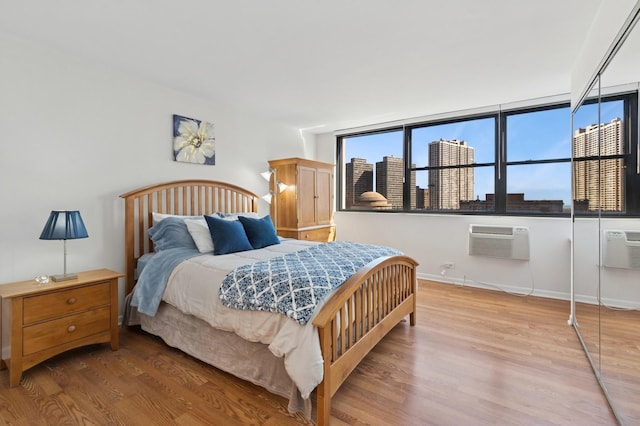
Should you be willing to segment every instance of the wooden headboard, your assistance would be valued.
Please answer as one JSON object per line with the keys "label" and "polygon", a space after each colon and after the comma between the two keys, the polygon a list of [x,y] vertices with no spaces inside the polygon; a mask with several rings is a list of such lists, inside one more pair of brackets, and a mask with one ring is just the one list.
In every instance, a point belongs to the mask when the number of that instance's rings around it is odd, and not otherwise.
{"label": "wooden headboard", "polygon": [[258,198],[256,194],[234,185],[218,181],[204,180],[182,180],[153,185],[137,189],[119,196],[125,200],[125,251],[126,273],[126,295],[132,290],[136,280],[137,261],[143,255],[153,250],[152,244],[147,234],[147,230],[152,226],[152,212],[164,213],[180,215],[203,215],[218,212],[257,212]]}

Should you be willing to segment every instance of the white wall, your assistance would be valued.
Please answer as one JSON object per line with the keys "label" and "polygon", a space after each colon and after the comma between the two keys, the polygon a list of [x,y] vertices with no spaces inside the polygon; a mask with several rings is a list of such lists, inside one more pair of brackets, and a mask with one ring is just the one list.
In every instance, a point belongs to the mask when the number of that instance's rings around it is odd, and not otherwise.
{"label": "white wall", "polygon": [[[569,219],[452,215],[422,214],[398,214],[350,212],[338,212],[335,217],[338,239],[394,246],[419,262],[418,273],[421,278],[479,287],[496,288],[517,293],[534,294],[547,297],[568,299],[570,289],[569,268],[571,227]],[[470,224],[524,225],[530,228],[530,262],[468,255],[468,230]],[[452,261],[456,266],[442,277],[440,265]]]}
{"label": "white wall", "polygon": [[[31,279],[38,274],[61,274],[63,266],[63,245],[61,241],[43,241],[38,238],[50,211],[56,209],[79,209],[87,227],[90,238],[68,241],[68,270],[77,271],[105,267],[124,272],[123,235],[123,203],[119,195],[141,186],[177,179],[206,178],[230,182],[247,188],[261,195],[267,192],[267,184],[258,174],[268,168],[267,160],[283,157],[302,156],[315,150],[314,141],[303,141],[298,130],[279,125],[179,92],[23,40],[0,34],[0,56],[2,60],[2,75],[0,79],[0,134],[2,150],[0,157],[0,198],[3,202],[0,219],[0,283]],[[216,123],[216,166],[204,166],[173,162],[172,157],[172,114],[179,114]],[[260,204],[261,213],[268,213],[268,204]]]}

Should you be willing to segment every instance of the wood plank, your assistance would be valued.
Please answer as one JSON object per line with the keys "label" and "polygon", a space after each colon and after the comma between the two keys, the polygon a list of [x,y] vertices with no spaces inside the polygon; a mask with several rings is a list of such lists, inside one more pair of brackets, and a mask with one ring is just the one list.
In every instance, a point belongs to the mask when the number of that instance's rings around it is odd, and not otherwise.
{"label": "wood plank", "polygon": [[[417,294],[418,323],[413,328],[405,320],[392,329],[354,371],[336,393],[332,402],[331,425],[382,424],[430,425],[565,424],[613,425],[615,421],[607,406],[572,327],[568,326],[569,302],[557,300],[514,296],[492,291],[421,281]],[[25,372],[21,386],[8,389],[8,372],[0,372],[0,424],[42,424],[83,422],[97,424],[240,424],[290,425],[310,424],[299,415],[288,413],[285,399],[209,366],[165,345],[161,340],[135,329],[121,331],[121,350],[112,353],[109,344],[93,345],[61,354]],[[624,359],[622,375],[626,375],[633,359]],[[607,320],[611,328],[616,317]],[[608,339],[607,346],[616,344]]]}

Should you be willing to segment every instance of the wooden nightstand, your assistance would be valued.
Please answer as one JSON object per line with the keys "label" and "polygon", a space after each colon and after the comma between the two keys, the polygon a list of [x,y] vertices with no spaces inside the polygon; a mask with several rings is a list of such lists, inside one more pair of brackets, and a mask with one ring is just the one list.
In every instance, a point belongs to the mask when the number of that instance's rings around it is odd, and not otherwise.
{"label": "wooden nightstand", "polygon": [[90,344],[110,342],[112,350],[118,350],[118,278],[125,275],[106,269],[78,273],[78,278],[69,281],[53,282],[41,285],[33,280],[0,285],[2,329],[1,350],[11,345],[10,358],[6,359],[2,351],[3,364],[9,368],[9,382],[11,387],[19,385],[23,371],[53,356],[68,350]]}

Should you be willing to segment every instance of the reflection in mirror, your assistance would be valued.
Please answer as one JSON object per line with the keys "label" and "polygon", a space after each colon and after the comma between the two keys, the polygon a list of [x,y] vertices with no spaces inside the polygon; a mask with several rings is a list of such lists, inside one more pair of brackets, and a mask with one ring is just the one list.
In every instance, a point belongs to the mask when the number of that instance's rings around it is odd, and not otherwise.
{"label": "reflection in mirror", "polygon": [[[601,245],[603,253],[604,266],[601,271],[600,288],[600,370],[601,378],[615,413],[621,423],[626,425],[640,424],[640,218],[615,219],[605,215],[601,221]],[[602,91],[611,90],[624,91],[632,94],[630,105],[631,114],[626,116],[621,112],[612,112],[622,119],[621,128],[625,145],[621,150],[628,156],[623,160],[607,160],[622,162],[624,167],[614,164],[602,164],[600,168],[615,167],[623,173],[622,183],[637,186],[639,177],[637,160],[638,128],[638,91],[640,79],[640,28],[637,24],[600,77]],[[625,245],[618,253],[616,235],[610,231],[629,231],[624,234]],[[638,241],[627,247],[626,240],[633,240],[637,236]],[[615,252],[615,259],[607,258],[607,254]],[[612,119],[603,115],[603,122]],[[633,262],[634,256],[638,258],[638,263]],[[623,206],[624,210],[634,206]]]}
{"label": "reflection in mirror", "polygon": [[638,90],[640,86],[640,28],[632,29],[640,14],[640,1],[633,10],[634,19],[627,20],[629,31],[620,31],[622,43],[614,44],[613,55],[605,60],[594,87],[572,116],[573,138],[573,258],[573,277],[574,325],[598,379],[617,419],[620,424],[640,424],[640,284],[640,197],[635,196],[640,186],[640,173],[638,141]]}
{"label": "reflection in mirror", "polygon": [[[599,185],[597,170],[597,159],[598,132],[593,133],[591,129],[600,122],[598,101],[600,89],[599,80],[596,80],[586,99],[572,115],[573,137],[572,149],[573,167],[573,264],[575,311],[574,325],[597,377],[600,373],[600,358],[599,305],[598,301],[599,287],[599,253],[598,248],[599,224],[597,203],[594,204],[592,195],[599,196]],[[595,146],[597,152],[592,152]]]}

